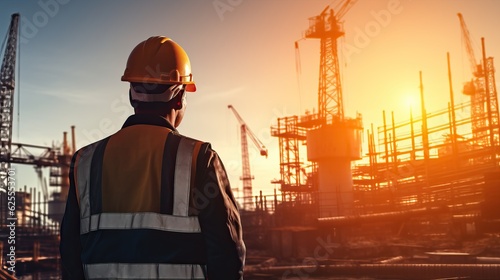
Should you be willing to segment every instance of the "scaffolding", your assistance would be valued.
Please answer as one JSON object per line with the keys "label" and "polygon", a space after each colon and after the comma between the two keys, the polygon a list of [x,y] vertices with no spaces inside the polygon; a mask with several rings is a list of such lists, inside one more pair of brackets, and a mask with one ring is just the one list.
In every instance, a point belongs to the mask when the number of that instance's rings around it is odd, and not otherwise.
{"label": "scaffolding", "polygon": [[[475,208],[485,200],[484,188],[488,174],[498,172],[498,159],[500,155],[498,140],[492,143],[482,144],[484,139],[476,139],[494,135],[497,140],[497,126],[492,125],[498,121],[498,114],[493,114],[494,119],[482,134],[473,133],[474,120],[466,113],[471,107],[471,102],[466,102],[452,107],[449,103],[447,109],[429,113],[416,118],[411,111],[408,120],[396,124],[393,112],[389,123],[386,113],[383,112],[383,125],[367,131],[369,148],[369,165],[357,165],[352,175],[358,199],[357,208],[358,213],[367,213],[383,211],[392,211],[425,206],[446,206],[454,208],[458,211]],[[377,137],[378,145],[374,143]]]}
{"label": "scaffolding", "polygon": [[277,124],[271,127],[271,136],[278,137],[279,143],[280,167],[280,173],[281,177],[279,183],[280,183],[284,201],[290,201],[294,200],[303,194],[311,192],[313,187],[312,180],[309,176],[315,170],[315,165],[313,164],[308,165],[309,171],[300,158],[300,145],[305,144],[306,138],[306,128],[299,126],[299,119],[297,115],[285,117],[278,118]]}

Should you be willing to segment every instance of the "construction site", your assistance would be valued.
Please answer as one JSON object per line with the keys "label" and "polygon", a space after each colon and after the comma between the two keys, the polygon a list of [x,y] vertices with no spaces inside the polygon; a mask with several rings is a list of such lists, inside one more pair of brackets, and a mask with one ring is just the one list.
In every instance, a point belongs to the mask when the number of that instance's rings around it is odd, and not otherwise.
{"label": "construction site", "polygon": [[[488,38],[482,38],[480,54],[476,57],[464,17],[459,13],[458,18],[469,61],[471,79],[464,82],[464,89],[453,89],[449,54],[447,58],[449,85],[449,102],[440,110],[427,112],[423,78],[420,71],[420,111],[408,111],[408,117],[396,120],[393,112],[381,111],[382,125],[366,127],[361,114],[350,117],[344,114],[343,91],[337,41],[348,31],[343,29],[342,18],[357,1],[344,0],[335,7],[328,6],[310,19],[304,33],[304,39],[319,40],[319,74],[316,110],[304,114],[279,117],[269,129],[279,147],[279,179],[272,182],[277,187],[273,195],[264,195],[253,190],[249,151],[253,143],[261,156],[268,156],[268,150],[251,130],[233,105],[228,105],[240,125],[242,196],[239,200],[245,242],[247,249],[245,279],[500,279],[500,125],[494,58],[488,55]],[[0,202],[0,280],[26,276],[19,279],[60,279],[59,230],[69,186],[69,167],[72,155],[78,148],[75,143],[75,127],[61,135],[61,144],[50,147],[12,142],[14,100],[19,21],[19,14],[13,14],[2,51],[0,106],[0,177],[1,181]],[[18,186],[13,190],[11,166],[18,164],[34,166],[42,189]],[[9,236],[15,234],[15,258],[10,249]],[[469,102],[455,103],[457,94],[468,96]],[[44,179],[41,171],[44,167],[50,171],[49,184]],[[15,260],[15,277],[9,269],[11,260]],[[367,143],[367,151],[363,150],[363,142]]]}

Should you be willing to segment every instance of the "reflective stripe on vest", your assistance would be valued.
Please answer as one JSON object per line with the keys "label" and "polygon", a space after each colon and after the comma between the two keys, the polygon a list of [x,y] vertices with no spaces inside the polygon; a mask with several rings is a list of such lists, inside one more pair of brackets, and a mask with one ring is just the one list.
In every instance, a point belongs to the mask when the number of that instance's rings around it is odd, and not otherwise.
{"label": "reflective stripe on vest", "polygon": [[188,216],[190,192],[191,188],[191,168],[193,152],[195,147],[196,141],[186,138],[181,138],[177,152],[175,171],[174,180],[174,194],[173,215],[180,216]]}
{"label": "reflective stripe on vest", "polygon": [[80,234],[83,234],[101,229],[152,229],[176,232],[187,232],[192,233],[201,231],[197,216],[188,216],[190,201],[192,170],[192,164],[197,162],[192,158],[198,155],[193,153],[198,150],[202,142],[197,141],[189,138],[182,137],[178,147],[175,166],[174,181],[173,215],[154,213],[105,213],[91,214],[90,197],[90,176],[92,159],[98,143],[93,144],[81,150],[76,166],[78,175],[76,183],[80,199]]}
{"label": "reflective stripe on vest", "polygon": [[201,232],[199,222],[197,217],[185,217],[145,212],[147,213],[102,213],[93,215],[89,218],[85,218],[81,219],[81,235],[92,231],[110,229],[151,229],[174,232],[194,233]]}
{"label": "reflective stripe on vest", "polygon": [[[91,214],[90,207],[90,177],[92,158],[96,148],[100,142],[98,142],[84,148],[79,152],[75,166],[76,170],[75,183],[79,198],[80,214],[80,219],[90,218]],[[81,234],[82,232],[82,224],[81,226]]]}
{"label": "reflective stripe on vest", "polygon": [[84,266],[85,274],[87,279],[205,279],[202,267],[200,265],[180,264],[135,264],[113,263],[106,263],[104,264],[88,264]]}

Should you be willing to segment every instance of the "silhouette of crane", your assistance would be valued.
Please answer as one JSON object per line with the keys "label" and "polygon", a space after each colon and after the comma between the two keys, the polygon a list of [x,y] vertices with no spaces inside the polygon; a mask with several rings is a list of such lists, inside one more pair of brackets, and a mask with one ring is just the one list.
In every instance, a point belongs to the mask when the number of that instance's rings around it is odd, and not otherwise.
{"label": "silhouette of crane", "polygon": [[241,138],[242,167],[242,175],[240,178],[243,182],[243,208],[247,209],[251,208],[252,202],[252,182],[251,182],[254,178],[251,174],[250,168],[248,147],[247,136],[249,136],[252,141],[259,151],[261,156],[268,156],[268,150],[263,144],[255,135],[250,129],[242,118],[236,110],[232,105],[228,105],[228,107],[234,114],[240,124]]}
{"label": "silhouette of crane", "polygon": [[495,134],[498,134],[498,114],[498,102],[495,81],[493,58],[491,57],[486,58],[484,47],[484,37],[482,40],[482,48],[483,58],[480,63],[477,63],[469,31],[462,14],[458,13],[461,28],[461,32],[467,54],[473,77],[469,82],[464,84],[463,93],[470,96],[471,100],[471,113],[472,133],[476,144],[481,146],[494,145],[497,140]]}

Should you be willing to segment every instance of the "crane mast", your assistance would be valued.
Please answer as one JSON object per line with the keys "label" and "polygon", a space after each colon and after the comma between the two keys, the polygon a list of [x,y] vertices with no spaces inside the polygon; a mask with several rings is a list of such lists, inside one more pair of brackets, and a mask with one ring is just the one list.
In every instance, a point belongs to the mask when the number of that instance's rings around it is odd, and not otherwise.
{"label": "crane mast", "polygon": [[305,38],[311,38],[320,39],[320,67],[318,93],[318,108],[320,121],[326,121],[326,118],[333,117],[341,121],[344,117],[343,99],[338,54],[337,39],[344,35],[340,20],[342,17],[356,1],[354,0],[348,0],[342,3],[336,13],[328,6],[322,11],[320,15],[309,18],[309,27],[306,31]]}
{"label": "crane mast", "polygon": [[4,55],[0,71],[0,140],[1,144],[0,151],[0,190],[7,190],[7,174],[10,167],[10,162],[12,138],[12,126],[15,80],[16,59],[18,42],[19,20],[19,14],[16,13],[12,15],[6,42]]}
{"label": "crane mast", "polygon": [[251,174],[249,158],[248,145],[247,136],[249,136],[256,147],[259,149],[260,155],[267,157],[268,153],[266,148],[250,129],[236,110],[232,105],[228,105],[228,107],[234,114],[238,121],[240,125],[241,143],[242,165],[242,175],[239,179],[243,181],[243,198],[244,208],[248,209],[252,204],[252,181],[254,178]]}

